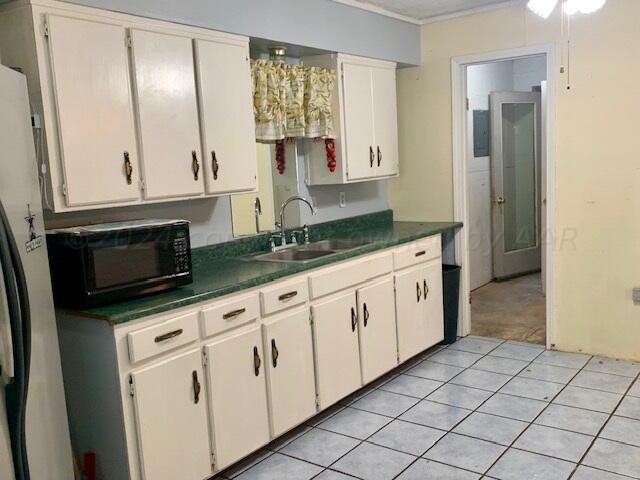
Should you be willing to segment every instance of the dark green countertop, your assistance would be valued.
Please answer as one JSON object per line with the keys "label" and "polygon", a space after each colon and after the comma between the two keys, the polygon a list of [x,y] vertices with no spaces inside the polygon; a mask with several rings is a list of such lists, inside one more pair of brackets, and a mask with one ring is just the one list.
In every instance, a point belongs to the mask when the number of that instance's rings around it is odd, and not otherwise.
{"label": "dark green countertop", "polygon": [[[336,227],[331,229],[331,237],[369,240],[370,244],[303,264],[266,262],[246,259],[239,256],[222,256],[214,250],[214,246],[194,250],[193,283],[171,291],[154,294],[131,300],[84,310],[64,311],[68,314],[104,320],[114,325],[179,308],[271,282],[281,278],[329,264],[433,235],[459,228],[463,224],[455,222],[381,222],[371,221],[361,225],[356,222],[364,217],[355,217],[350,229]],[[249,253],[238,246],[236,242],[229,242],[226,247],[245,255]],[[261,249],[266,236],[255,237],[261,240]],[[312,234],[312,241],[319,240],[318,236]],[[353,230],[354,222],[359,228]],[[244,240],[245,244],[251,240]],[[312,232],[315,226],[311,226]]]}

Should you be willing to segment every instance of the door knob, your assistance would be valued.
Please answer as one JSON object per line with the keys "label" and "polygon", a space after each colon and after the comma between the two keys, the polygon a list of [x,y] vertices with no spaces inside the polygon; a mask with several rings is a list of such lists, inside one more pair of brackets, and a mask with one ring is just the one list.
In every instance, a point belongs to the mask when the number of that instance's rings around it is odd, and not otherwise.
{"label": "door knob", "polygon": [[496,200],[496,204],[501,205],[499,204],[503,204],[507,201],[506,200],[503,196],[497,196],[495,202]]}

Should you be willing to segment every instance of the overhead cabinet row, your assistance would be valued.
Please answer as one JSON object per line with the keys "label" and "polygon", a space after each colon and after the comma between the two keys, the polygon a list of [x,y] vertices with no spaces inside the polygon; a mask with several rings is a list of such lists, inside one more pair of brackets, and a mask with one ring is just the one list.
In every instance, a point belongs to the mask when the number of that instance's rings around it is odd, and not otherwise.
{"label": "overhead cabinet row", "polygon": [[[34,25],[42,25],[42,34],[37,27],[32,30],[40,68],[36,81],[40,88],[48,158],[47,185],[55,211],[62,211],[215,195],[256,189],[257,166],[247,38],[212,32],[207,36],[123,24],[110,19],[89,19],[35,11]],[[9,53],[8,61],[17,65],[29,59],[18,51]],[[10,21],[13,13],[2,15],[3,24]]]}

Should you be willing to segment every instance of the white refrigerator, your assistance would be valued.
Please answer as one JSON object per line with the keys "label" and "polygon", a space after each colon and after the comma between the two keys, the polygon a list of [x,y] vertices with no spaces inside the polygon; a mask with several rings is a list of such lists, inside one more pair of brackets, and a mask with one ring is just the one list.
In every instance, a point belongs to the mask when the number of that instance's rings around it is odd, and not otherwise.
{"label": "white refrigerator", "polygon": [[41,201],[25,76],[0,65],[0,479],[23,480],[73,480],[73,466],[48,261]]}

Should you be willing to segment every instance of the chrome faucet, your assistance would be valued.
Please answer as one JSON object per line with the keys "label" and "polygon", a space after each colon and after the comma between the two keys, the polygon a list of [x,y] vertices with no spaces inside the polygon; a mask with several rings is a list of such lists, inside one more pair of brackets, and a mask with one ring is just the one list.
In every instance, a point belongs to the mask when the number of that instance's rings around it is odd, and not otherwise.
{"label": "chrome faucet", "polygon": [[[278,250],[287,246],[284,218],[285,210],[288,205],[294,201],[299,201],[308,205],[313,215],[317,214],[317,210],[310,201],[303,197],[298,195],[290,197],[282,203],[280,210],[280,221],[276,223],[276,227],[280,231],[271,235],[271,247],[272,251]],[[305,242],[308,242],[309,235],[308,234],[308,227],[305,226],[304,232],[305,234]],[[280,247],[275,245],[275,238],[279,237],[281,241]],[[295,236],[293,236],[291,243],[296,244]]]}

